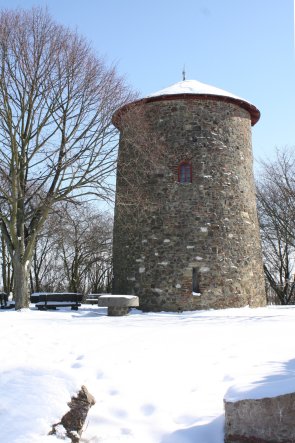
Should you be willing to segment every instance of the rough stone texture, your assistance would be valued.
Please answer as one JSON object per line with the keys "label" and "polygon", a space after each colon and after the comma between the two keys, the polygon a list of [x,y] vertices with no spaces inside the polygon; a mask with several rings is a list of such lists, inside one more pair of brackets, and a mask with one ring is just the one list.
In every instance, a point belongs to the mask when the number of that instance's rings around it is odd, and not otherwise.
{"label": "rough stone texture", "polygon": [[64,415],[59,423],[53,425],[52,430],[48,435],[58,434],[58,428],[62,425],[66,432],[66,436],[71,439],[72,443],[79,443],[80,437],[82,433],[83,427],[89,410],[95,403],[94,397],[90,394],[85,386],[82,386],[76,397],[72,397],[71,401],[68,404],[71,410]]}
{"label": "rough stone texture", "polygon": [[[147,174],[144,161],[132,164],[136,141],[131,141],[130,128],[121,123],[121,137],[118,163],[113,252],[114,279],[113,292],[138,295],[141,309],[153,311],[167,310],[171,311],[265,305],[264,281],[252,166],[251,121],[249,112],[235,103],[203,98],[188,99],[180,96],[169,100],[148,101],[144,104],[146,121],[151,131],[151,139],[157,137],[159,148],[165,153],[152,172]],[[181,161],[190,161],[192,166],[192,183],[182,184],[178,182],[178,166]],[[135,183],[142,191],[142,204],[134,204],[132,187],[139,176],[142,180]],[[193,267],[197,276],[200,296],[192,295],[192,277]],[[124,112],[131,114],[136,111],[133,106]]]}
{"label": "rough stone texture", "polygon": [[229,402],[225,401],[225,443],[295,443],[295,394],[291,393],[271,398],[265,398],[254,400],[242,400],[235,402]]}
{"label": "rough stone texture", "polygon": [[108,316],[123,316],[128,314],[130,307],[139,307],[139,300],[137,296],[126,296],[111,295],[107,296],[100,296],[98,299],[98,306],[108,307]]}
{"label": "rough stone texture", "polygon": [[128,296],[120,295],[109,295],[107,296],[100,296],[98,299],[98,306],[111,307],[137,307],[139,304],[139,300],[137,296],[132,296],[126,295]]}
{"label": "rough stone texture", "polygon": [[108,316],[123,316],[128,315],[130,308],[126,307],[108,307]]}

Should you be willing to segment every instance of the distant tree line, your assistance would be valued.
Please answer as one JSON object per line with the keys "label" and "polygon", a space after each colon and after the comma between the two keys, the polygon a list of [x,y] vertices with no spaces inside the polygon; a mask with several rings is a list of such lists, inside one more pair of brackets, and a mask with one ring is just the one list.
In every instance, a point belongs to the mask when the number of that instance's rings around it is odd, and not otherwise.
{"label": "distant tree line", "polygon": [[[110,292],[111,288],[112,272],[111,254],[112,244],[112,217],[107,213],[100,212],[91,204],[84,202],[77,204],[62,203],[51,212],[42,230],[37,237],[29,275],[29,292],[41,292],[45,291],[56,292],[60,291],[89,293]],[[7,293],[13,292],[13,267],[2,235],[1,240],[1,257],[3,290]]]}

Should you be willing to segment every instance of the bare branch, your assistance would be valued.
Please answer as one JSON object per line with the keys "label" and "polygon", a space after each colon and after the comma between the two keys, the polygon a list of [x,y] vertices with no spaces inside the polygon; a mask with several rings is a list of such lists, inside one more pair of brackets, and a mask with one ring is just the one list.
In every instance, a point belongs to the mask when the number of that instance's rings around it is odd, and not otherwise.
{"label": "bare branch", "polygon": [[[83,37],[53,22],[48,13],[38,8],[26,11],[18,10],[0,12],[0,176],[0,220],[14,268],[21,269],[25,276],[32,260],[35,243],[52,207],[63,200],[70,200],[93,193],[103,199],[109,199],[112,188],[110,179],[116,165],[117,132],[111,121],[113,113],[120,107],[134,98],[114,67],[107,68],[102,59],[95,55]],[[18,308],[23,306],[24,294],[16,294]],[[24,282],[14,287],[25,288]]]}

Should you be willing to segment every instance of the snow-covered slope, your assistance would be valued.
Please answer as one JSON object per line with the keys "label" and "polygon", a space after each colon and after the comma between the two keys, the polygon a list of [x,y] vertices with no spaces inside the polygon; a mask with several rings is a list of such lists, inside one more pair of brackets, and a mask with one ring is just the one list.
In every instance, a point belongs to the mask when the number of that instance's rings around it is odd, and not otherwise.
{"label": "snow-covered slope", "polygon": [[293,391],[295,368],[293,336],[295,331],[295,307],[274,307],[255,309],[248,308],[198,312],[143,314],[137,311],[126,317],[106,317],[106,309],[83,305],[77,312],[64,309],[53,312],[40,312],[33,309],[20,312],[0,311],[1,347],[0,386],[0,441],[7,443],[52,443],[60,441],[54,436],[47,435],[52,424],[57,422],[67,410],[67,401],[84,383],[97,400],[95,406],[90,410],[82,441],[92,443],[196,443],[223,443],[223,398],[226,393],[235,397],[242,392],[230,386],[244,386],[253,393],[264,384],[268,386],[268,394],[272,394],[271,381],[276,395],[290,384]]}

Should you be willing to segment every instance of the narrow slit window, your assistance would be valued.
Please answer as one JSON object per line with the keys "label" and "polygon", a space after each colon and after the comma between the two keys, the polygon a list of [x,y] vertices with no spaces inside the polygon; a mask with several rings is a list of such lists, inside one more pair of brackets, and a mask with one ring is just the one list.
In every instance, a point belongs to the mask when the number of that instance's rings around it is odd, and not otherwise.
{"label": "narrow slit window", "polygon": [[178,170],[178,179],[179,183],[191,183],[192,181],[192,167],[190,162],[186,161],[182,161],[179,165]]}
{"label": "narrow slit window", "polygon": [[200,294],[199,274],[198,270],[199,269],[194,267],[193,269],[192,267],[192,290],[193,294]]}

